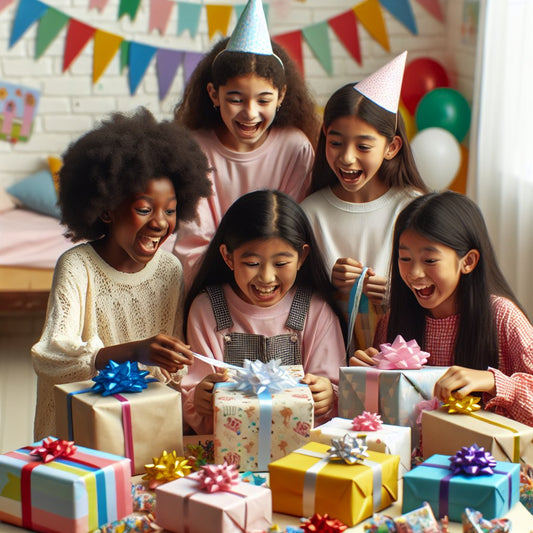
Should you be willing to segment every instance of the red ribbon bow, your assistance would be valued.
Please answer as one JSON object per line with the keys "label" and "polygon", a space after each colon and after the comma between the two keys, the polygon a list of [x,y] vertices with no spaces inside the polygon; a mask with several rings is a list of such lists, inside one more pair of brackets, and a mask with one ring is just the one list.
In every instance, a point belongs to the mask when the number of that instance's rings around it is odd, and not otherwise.
{"label": "red ribbon bow", "polygon": [[45,438],[41,446],[36,446],[30,451],[30,455],[37,456],[45,463],[49,463],[59,457],[68,457],[74,455],[77,449],[73,441],[68,441],[59,439]]}
{"label": "red ribbon bow", "polygon": [[330,518],[328,514],[322,516],[316,512],[312,517],[302,524],[301,527],[305,533],[342,533],[349,527],[337,519]]}

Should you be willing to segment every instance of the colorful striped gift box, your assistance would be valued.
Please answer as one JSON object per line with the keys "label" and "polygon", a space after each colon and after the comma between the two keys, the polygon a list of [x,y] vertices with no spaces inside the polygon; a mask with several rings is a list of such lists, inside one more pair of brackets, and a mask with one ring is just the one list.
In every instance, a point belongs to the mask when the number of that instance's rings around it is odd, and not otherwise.
{"label": "colorful striped gift box", "polygon": [[68,457],[59,457],[46,464],[29,453],[33,448],[41,445],[41,441],[30,446],[25,447],[0,455],[0,520],[35,531],[61,533],[78,533],[92,531],[109,522],[125,517],[132,512],[130,459],[78,446],[74,454]]}

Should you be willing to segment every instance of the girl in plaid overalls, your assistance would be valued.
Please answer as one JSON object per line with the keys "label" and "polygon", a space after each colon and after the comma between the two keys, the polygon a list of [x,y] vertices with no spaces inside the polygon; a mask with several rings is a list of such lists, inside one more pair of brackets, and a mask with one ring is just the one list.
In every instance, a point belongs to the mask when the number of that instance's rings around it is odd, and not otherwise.
{"label": "girl in plaid overalls", "polygon": [[[280,191],[262,190],[245,194],[232,205],[223,218],[190,291],[186,302],[187,340],[193,351],[242,367],[244,359],[267,361],[280,358],[284,365],[303,365],[305,376],[302,381],[310,386],[315,402],[315,418],[321,422],[335,415],[339,367],[346,363],[341,324],[342,315],[337,308],[333,296],[334,289],[330,282],[306,215],[295,201]],[[215,383],[227,380],[224,373],[214,371],[211,366],[196,359],[182,382],[185,421],[197,433],[212,432],[212,391]]]}

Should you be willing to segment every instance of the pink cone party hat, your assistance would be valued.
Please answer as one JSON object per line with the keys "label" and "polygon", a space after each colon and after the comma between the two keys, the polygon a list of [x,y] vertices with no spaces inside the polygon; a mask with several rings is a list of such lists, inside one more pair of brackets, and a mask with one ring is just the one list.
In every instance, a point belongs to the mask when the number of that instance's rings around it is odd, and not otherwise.
{"label": "pink cone party hat", "polygon": [[238,21],[225,50],[229,51],[253,53],[263,55],[274,55],[269,34],[266,20],[261,0],[249,0]]}
{"label": "pink cone party hat", "polygon": [[354,89],[381,107],[393,113],[397,113],[398,109],[407,55],[407,51],[404,52],[372,74],[355,85]]}

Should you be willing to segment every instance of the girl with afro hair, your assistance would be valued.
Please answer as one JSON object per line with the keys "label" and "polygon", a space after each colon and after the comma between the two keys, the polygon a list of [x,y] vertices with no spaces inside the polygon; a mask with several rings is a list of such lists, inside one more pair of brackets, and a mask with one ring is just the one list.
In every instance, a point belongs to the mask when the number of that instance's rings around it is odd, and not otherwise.
{"label": "girl with afro hair", "polygon": [[69,249],[57,261],[42,335],[32,349],[33,365],[39,380],[34,431],[36,440],[55,433],[53,388],[55,384],[89,380],[111,360],[116,362],[135,361],[161,381],[170,382],[181,376],[172,376],[192,362],[192,354],[182,339],[183,287],[182,267],[179,260],[161,246],[176,230],[179,223],[195,218],[198,199],[207,197],[211,192],[207,160],[201,149],[184,128],[171,121],[158,122],[147,109],[141,108],[131,115],[116,113],[69,146],[64,156],[60,176],[59,204],[67,235],[73,242],[86,241]]}

